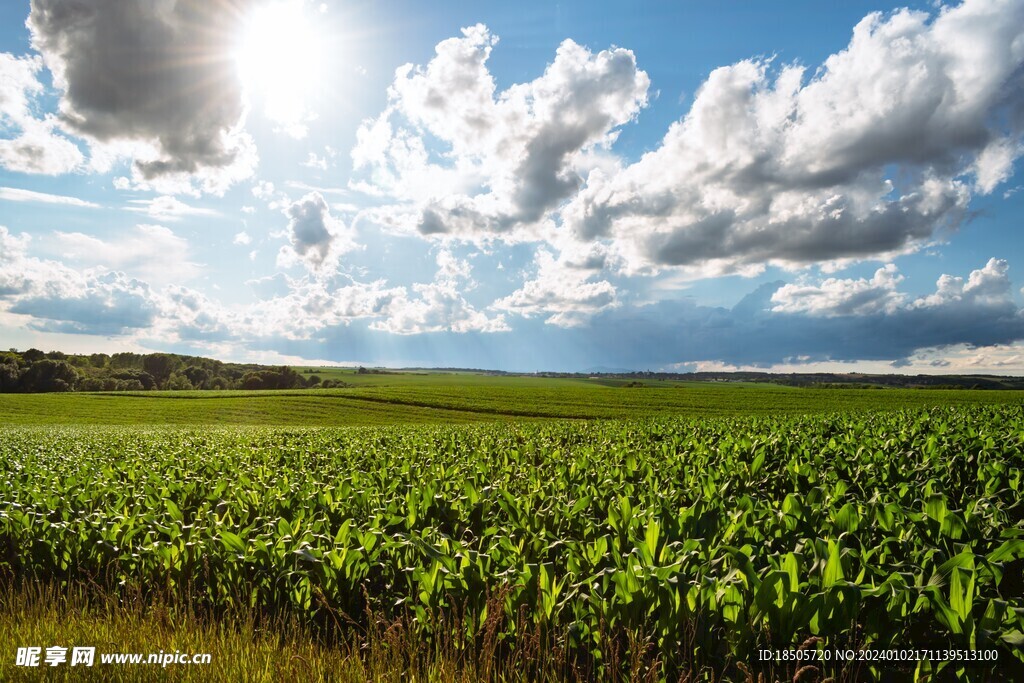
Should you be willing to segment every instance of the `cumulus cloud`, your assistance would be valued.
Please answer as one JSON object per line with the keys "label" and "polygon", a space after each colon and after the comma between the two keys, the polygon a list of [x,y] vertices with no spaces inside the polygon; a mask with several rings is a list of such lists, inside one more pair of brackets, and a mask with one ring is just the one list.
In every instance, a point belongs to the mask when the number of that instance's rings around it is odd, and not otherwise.
{"label": "cumulus cloud", "polygon": [[[909,368],[951,362],[958,368],[1017,367],[1024,334],[1024,312],[1014,303],[1007,262],[996,258],[965,276],[943,275],[932,294],[914,298],[896,290],[900,275],[891,267],[882,268],[871,278],[829,279],[788,289],[784,282],[765,283],[731,308],[702,306],[687,298],[640,306],[602,306],[585,327],[543,323],[538,317],[558,314],[559,301],[537,297],[523,305],[535,307],[536,317],[518,321],[519,334],[493,335],[482,345],[478,335],[510,328],[503,315],[491,317],[465,299],[475,285],[469,263],[444,250],[439,253],[434,281],[406,287],[310,274],[294,279],[279,275],[265,299],[229,308],[198,292],[178,285],[155,286],[130,275],[98,266],[79,269],[29,255],[30,239],[0,227],[0,310],[21,316],[22,324],[36,330],[122,336],[132,339],[160,339],[162,343],[193,342],[207,348],[230,343],[251,348],[308,349],[313,358],[328,348],[350,348],[368,360],[381,359],[384,348],[396,358],[419,358],[442,364],[584,369],[595,365],[653,368],[688,362],[737,367],[804,366],[855,361],[910,363]],[[376,332],[396,334],[385,347],[374,341]]]}
{"label": "cumulus cloud", "polygon": [[337,267],[338,260],[342,254],[357,247],[351,231],[345,226],[341,220],[331,215],[330,207],[320,193],[312,192],[288,206],[285,212],[290,221],[285,232],[290,243],[280,249],[277,262],[282,266],[290,266],[302,263],[313,272],[330,271]]}
{"label": "cumulus cloud", "polygon": [[621,256],[620,270],[629,275],[674,267],[700,276],[757,272],[768,263],[794,268],[812,263],[893,257],[947,236],[967,219],[972,193],[989,193],[1011,176],[1014,162],[1024,152],[1024,0],[970,1],[931,13],[907,10],[870,14],[855,26],[850,43],[812,72],[798,64],[780,65],[771,59],[749,59],[713,71],[694,97],[688,112],[669,128],[659,146],[631,164],[608,152],[620,127],[636,117],[646,102],[648,80],[630,51],[619,48],[597,53],[566,40],[541,78],[498,92],[486,63],[497,40],[483,25],[463,29],[463,36],[441,42],[428,65],[398,69],[384,113],[360,126],[352,155],[355,168],[363,174],[353,187],[398,201],[363,213],[362,219],[427,235],[557,241],[564,232],[579,242],[603,244]]}
{"label": "cumulus cloud", "polygon": [[699,267],[711,264],[725,273],[751,263],[806,264],[823,260],[871,257],[908,251],[960,225],[973,190],[990,192],[1011,173],[1013,160],[1021,154],[1024,125],[1024,48],[1024,3],[1020,0],[967,0],[959,6],[940,10],[936,16],[910,10],[868,15],[855,28],[848,48],[829,57],[808,80],[803,67],[753,59],[714,70],[698,92],[687,115],[671,126],[659,147],[616,173],[596,170],[563,213],[564,224],[580,239],[608,241],[629,258],[633,270],[668,266]]}
{"label": "cumulus cloud", "polygon": [[844,279],[830,278],[817,285],[788,284],[781,287],[772,295],[772,311],[786,313],[807,313],[831,316],[850,315],[861,315],[882,312],[891,312],[900,306],[906,298],[895,288],[903,279],[893,263],[877,270],[871,279]]}
{"label": "cumulus cloud", "polygon": [[545,322],[556,326],[570,327],[582,325],[589,317],[618,303],[614,286],[606,280],[590,281],[604,264],[600,261],[573,263],[564,257],[558,258],[542,248],[536,256],[537,272],[534,278],[525,282],[522,288],[492,304],[491,308],[512,312],[526,317],[546,315]]}
{"label": "cumulus cloud", "polygon": [[[964,279],[942,276],[935,292],[948,294],[940,299],[929,295],[916,298],[891,290],[898,277],[894,270],[884,268],[871,279],[823,282],[814,293],[810,284],[787,290],[783,282],[764,283],[731,308],[702,306],[690,300],[661,301],[647,306],[608,309],[594,316],[587,328],[569,330],[548,344],[586,345],[594,363],[626,367],[654,367],[702,361],[744,367],[769,367],[781,364],[799,365],[820,362],[891,361],[909,358],[923,350],[955,348],[981,349],[1024,340],[1024,312],[1014,304],[1007,284],[1005,262],[996,259]],[[858,293],[873,289],[883,293],[857,301]],[[960,297],[947,295],[959,288],[942,284],[960,281]],[[781,302],[791,306],[791,312],[775,310]],[[962,294],[973,280],[972,294]]]}
{"label": "cumulus cloud", "polygon": [[[467,238],[490,234],[510,235],[514,230],[535,230],[560,203],[577,191],[583,181],[577,169],[586,151],[612,143],[618,127],[634,118],[647,101],[648,76],[637,68],[634,53],[618,47],[595,54],[570,40],[564,41],[542,76],[499,93],[486,63],[497,40],[484,25],[462,29],[463,36],[438,43],[435,56],[424,68],[407,64],[397,70],[385,112],[360,126],[352,156],[355,169],[364,173],[365,180],[354,186],[369,192],[390,196],[405,202],[373,213],[370,218],[391,226],[432,234],[455,234]],[[439,140],[445,148],[442,162],[432,160],[430,139]]]}
{"label": "cumulus cloud", "polygon": [[418,283],[411,286],[415,295],[411,296],[404,290],[390,302],[387,312],[387,317],[372,323],[370,329],[405,335],[442,332],[466,333],[471,332],[501,332],[510,330],[502,314],[490,317],[467,302],[462,293],[476,286],[471,277],[471,269],[467,261],[455,258],[449,251],[442,250],[437,257],[438,270],[432,283]]}
{"label": "cumulus cloud", "polygon": [[945,274],[938,279],[934,293],[911,300],[895,288],[904,280],[893,263],[877,270],[871,280],[829,278],[818,284],[788,284],[780,287],[771,295],[771,311],[779,313],[799,313],[823,317],[886,315],[893,316],[918,315],[912,311],[929,311],[932,315],[947,311],[953,317],[964,309],[1012,307],[1012,285],[1008,275],[1009,266],[1006,260],[991,258],[983,268],[972,271],[966,281],[961,277]]}
{"label": "cumulus cloud", "polygon": [[154,282],[176,282],[191,279],[199,273],[201,267],[191,260],[190,247],[187,241],[164,226],[147,224],[142,224],[113,238],[106,240],[79,232],[56,232],[58,248],[63,260],[90,267],[100,266],[112,270],[123,270]]}
{"label": "cumulus cloud", "polygon": [[4,226],[0,226],[0,269],[0,296],[19,293],[25,290],[29,279],[21,266],[26,260],[26,251],[31,238],[27,233],[17,236],[13,234]]}
{"label": "cumulus cloud", "polygon": [[233,239],[233,244],[245,246],[251,244],[251,238],[249,234],[245,231],[241,231],[236,233]]}
{"label": "cumulus cloud", "polygon": [[72,171],[83,163],[84,157],[76,145],[65,137],[55,132],[56,122],[53,117],[37,118],[32,111],[33,101],[45,91],[37,76],[43,65],[41,58],[34,56],[17,57],[9,53],[0,53],[0,128],[7,128],[18,132],[8,138],[0,139],[0,165],[10,171],[33,174],[56,175]]}
{"label": "cumulus cloud", "polygon": [[393,302],[405,296],[405,288],[389,286],[382,280],[365,283],[349,281],[339,285],[322,278],[307,277],[295,280],[286,279],[288,293],[259,301],[241,314],[238,325],[250,334],[265,337],[279,337],[296,340],[305,339],[327,328],[346,326],[356,320],[377,319],[386,315]]}
{"label": "cumulus cloud", "polygon": [[803,312],[783,313],[773,311],[772,295],[785,283],[772,281],[757,288],[731,308],[701,305],[689,297],[636,306],[609,307],[595,314],[586,326],[566,327],[545,324],[541,317],[515,320],[515,334],[497,334],[438,332],[428,335],[406,335],[387,338],[386,343],[360,325],[340,326],[321,330],[300,340],[276,341],[268,337],[259,348],[275,348],[312,358],[330,355],[332,349],[345,349],[345,357],[358,358],[367,363],[419,363],[432,365],[533,370],[556,369],[584,371],[596,367],[647,369],[672,368],[694,369],[777,368],[784,371],[844,371],[865,368],[888,373],[894,361],[910,361],[912,372],[943,370],[957,372],[1008,371],[1024,352],[1024,312],[1009,298],[1003,301],[964,300],[931,307],[912,305],[918,300],[906,293],[902,307],[842,316]]}
{"label": "cumulus cloud", "polygon": [[[468,263],[444,251],[437,257],[438,269],[433,282],[407,288],[388,286],[384,280],[361,282],[341,276],[326,277],[310,274],[294,279],[279,274],[268,297],[231,309],[199,292],[177,284],[153,284],[110,268],[110,258],[103,264],[74,269],[63,262],[29,256],[30,236],[14,234],[0,225],[0,310],[26,317],[25,326],[39,331],[133,337],[137,339],[160,339],[162,343],[185,342],[209,346],[226,343],[265,343],[258,340],[307,340],[325,330],[346,327],[356,321],[367,321],[369,328],[405,336],[431,332],[488,332],[508,329],[501,316],[491,317],[469,305],[461,293],[473,287]],[[61,235],[63,243],[75,248],[111,253],[110,244],[76,233]],[[145,253],[122,257],[125,263],[146,258]],[[155,226],[141,226],[159,238]],[[165,239],[164,249],[175,249]],[[131,244],[121,251],[132,252]]]}
{"label": "cumulus cloud", "polygon": [[946,306],[961,303],[969,303],[1001,304],[1010,300],[1012,286],[1008,276],[1009,265],[1006,260],[993,258],[981,269],[972,271],[965,284],[963,278],[945,274],[939,277],[936,293],[915,301],[915,306],[930,308]]}
{"label": "cumulus cloud", "polygon": [[28,23],[34,48],[40,52],[62,95],[59,108],[62,125],[93,142],[94,151],[105,144],[122,145],[129,142],[134,157],[133,178],[135,186],[184,191],[195,177],[205,191],[222,193],[228,185],[251,174],[256,162],[251,138],[241,131],[245,110],[242,88],[230,50],[242,16],[253,0],[214,0],[210,2],[122,2],[118,0],[100,0],[84,3],[73,0],[32,0]]}
{"label": "cumulus cloud", "polygon": [[147,284],[115,272],[87,275],[73,282],[73,287],[57,287],[53,281],[33,295],[21,297],[7,309],[11,313],[29,315],[35,319],[29,326],[40,331],[89,334],[109,336],[120,335],[132,330],[148,327],[153,323],[157,312],[152,292]]}
{"label": "cumulus cloud", "polygon": [[324,155],[321,156],[314,152],[309,152],[307,158],[301,165],[305,167],[317,170],[325,171],[331,166],[333,166],[338,153],[332,146],[325,146]]}
{"label": "cumulus cloud", "polygon": [[42,331],[77,332],[96,334],[122,334],[129,330],[147,326],[154,320],[154,302],[148,285],[119,273],[96,270],[77,271],[58,262],[39,259],[28,255],[29,235],[15,236],[0,225],[0,303],[5,303],[7,312],[31,316],[29,326]]}

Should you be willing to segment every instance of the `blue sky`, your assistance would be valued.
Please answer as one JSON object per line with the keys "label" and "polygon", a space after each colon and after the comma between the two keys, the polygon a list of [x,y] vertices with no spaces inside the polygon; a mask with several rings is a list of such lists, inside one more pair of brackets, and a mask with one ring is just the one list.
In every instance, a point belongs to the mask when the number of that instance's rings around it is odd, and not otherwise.
{"label": "blue sky", "polygon": [[142,0],[33,0],[0,6],[0,339],[5,346],[74,352],[168,351],[250,361],[477,367],[525,371],[611,369],[757,369],[895,372],[1024,373],[1024,249],[1017,235],[1024,210],[1020,158],[1024,150],[1024,0],[891,4],[863,2],[414,3],[223,0],[206,3]]}

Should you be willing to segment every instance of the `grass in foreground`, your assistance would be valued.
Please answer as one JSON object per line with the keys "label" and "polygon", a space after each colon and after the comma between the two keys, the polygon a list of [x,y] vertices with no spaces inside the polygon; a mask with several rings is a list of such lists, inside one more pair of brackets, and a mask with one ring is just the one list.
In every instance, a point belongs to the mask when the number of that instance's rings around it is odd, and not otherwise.
{"label": "grass in foreground", "polygon": [[[602,674],[594,662],[583,666],[570,661],[567,652],[535,629],[513,650],[500,640],[501,621],[494,619],[473,648],[458,638],[422,640],[416,621],[410,617],[386,620],[366,614],[367,628],[349,627],[330,644],[294,618],[270,618],[252,610],[213,617],[165,600],[144,599],[137,591],[117,595],[81,585],[68,590],[36,584],[16,588],[0,584],[0,641],[11,651],[0,656],[0,680],[13,683],[33,681],[106,682],[141,683],[151,681],[276,683],[280,681],[329,681],[343,683],[523,683],[528,682],[579,683],[594,681],[653,683],[662,679],[661,663],[652,653],[654,644],[632,633],[605,639],[606,673]],[[747,683],[858,681],[859,667],[830,673],[827,668],[785,664],[767,667],[754,662],[732,666],[732,674],[720,674],[695,662],[694,669],[678,674],[678,683],[701,681],[740,681]],[[63,664],[50,668],[41,657],[39,667],[16,666],[13,654],[18,646],[67,647],[96,647],[93,666]],[[210,654],[209,664],[122,664],[101,662],[102,653],[158,653]],[[493,614],[500,614],[500,599],[492,599]],[[451,623],[453,632],[464,630],[457,617]]]}

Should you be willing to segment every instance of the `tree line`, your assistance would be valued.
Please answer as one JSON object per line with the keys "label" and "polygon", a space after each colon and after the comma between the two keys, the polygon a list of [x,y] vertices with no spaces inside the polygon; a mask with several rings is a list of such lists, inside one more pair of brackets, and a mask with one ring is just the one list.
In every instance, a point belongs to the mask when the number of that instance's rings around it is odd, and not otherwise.
{"label": "tree line", "polygon": [[212,390],[243,389],[252,390],[347,386],[339,380],[323,380],[315,374],[306,378],[291,367],[228,363],[213,359],[165,353],[140,354],[128,352],[115,353],[67,354],[57,351],[44,352],[37,349],[22,351],[11,349],[0,353],[0,393],[19,393],[85,391]]}

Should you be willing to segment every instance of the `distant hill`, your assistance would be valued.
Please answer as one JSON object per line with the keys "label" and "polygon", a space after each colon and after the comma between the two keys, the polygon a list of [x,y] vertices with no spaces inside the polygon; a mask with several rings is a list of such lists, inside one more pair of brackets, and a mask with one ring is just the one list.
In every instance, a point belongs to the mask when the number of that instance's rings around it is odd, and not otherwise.
{"label": "distant hill", "polygon": [[840,373],[779,373],[757,372],[712,372],[670,373],[642,371],[618,373],[562,373],[544,372],[537,375],[552,377],[578,377],[597,376],[613,379],[634,379],[720,382],[759,382],[793,386],[827,388],[919,388],[1024,389],[1024,377],[988,375],[923,375]]}
{"label": "distant hill", "polygon": [[[22,351],[13,349],[0,353],[0,393],[36,393],[82,391],[143,391],[159,389],[177,390],[272,389],[293,389],[322,385],[316,375],[306,378],[288,366],[273,367],[255,364],[226,363],[215,359],[164,353],[138,354],[129,352],[82,354],[68,354],[58,351],[44,352],[34,348]],[[345,385],[335,379],[322,383],[327,386]]]}
{"label": "distant hill", "polygon": [[[296,367],[224,362],[209,358],[164,353],[138,354],[129,352],[84,354],[68,354],[58,351],[43,352],[37,349],[11,350],[0,353],[0,393],[26,393],[80,391],[108,391],[264,389],[298,389],[310,387],[345,387],[351,385],[328,368],[320,370],[327,377],[321,378],[316,367],[300,366]],[[710,382],[758,382],[800,387],[835,388],[892,388],[1024,389],[1024,377],[988,375],[922,375],[843,373],[696,372],[676,373],[619,370],[597,366],[580,373],[543,372],[535,373],[516,373],[494,370],[455,367],[383,369],[358,367],[347,369],[352,375],[402,373],[460,373],[497,376],[522,376],[583,379],[664,380]]]}

